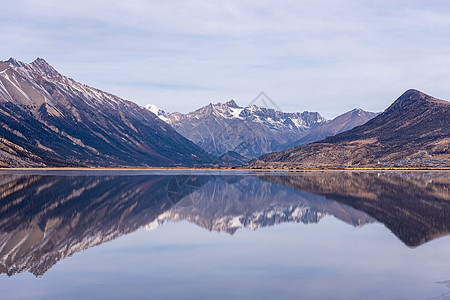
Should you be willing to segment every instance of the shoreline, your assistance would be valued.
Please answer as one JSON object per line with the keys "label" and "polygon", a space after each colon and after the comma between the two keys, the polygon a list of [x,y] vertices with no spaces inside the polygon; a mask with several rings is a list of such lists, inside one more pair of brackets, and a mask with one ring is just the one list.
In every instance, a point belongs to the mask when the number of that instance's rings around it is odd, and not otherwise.
{"label": "shoreline", "polygon": [[450,171],[450,167],[419,167],[411,168],[397,167],[399,168],[392,167],[386,168],[364,167],[326,167],[304,168],[238,168],[240,167],[232,168],[199,168],[177,167],[42,167],[38,168],[34,167],[28,168],[0,168],[0,171],[60,171],[58,170],[65,171],[237,171],[260,172],[292,172],[315,171]]}

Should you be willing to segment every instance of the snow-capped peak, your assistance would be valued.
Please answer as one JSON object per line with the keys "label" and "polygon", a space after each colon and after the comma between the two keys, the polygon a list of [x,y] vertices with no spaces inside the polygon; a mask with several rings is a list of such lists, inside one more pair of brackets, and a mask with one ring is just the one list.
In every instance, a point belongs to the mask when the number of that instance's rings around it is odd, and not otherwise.
{"label": "snow-capped peak", "polygon": [[156,115],[158,115],[158,113],[160,110],[157,106],[152,104],[147,104],[149,105],[146,105],[143,107],[150,111]]}
{"label": "snow-capped peak", "polygon": [[12,64],[14,66],[19,67],[21,66],[21,62],[12,57],[10,59],[5,62]]}
{"label": "snow-capped peak", "polygon": [[148,110],[154,114],[162,120],[167,123],[168,123],[169,120],[168,115],[164,110],[162,110],[155,105],[153,104],[149,104],[144,106],[144,108]]}
{"label": "snow-capped peak", "polygon": [[233,108],[239,108],[239,107],[235,101],[233,100],[231,100],[225,103],[228,107]]}

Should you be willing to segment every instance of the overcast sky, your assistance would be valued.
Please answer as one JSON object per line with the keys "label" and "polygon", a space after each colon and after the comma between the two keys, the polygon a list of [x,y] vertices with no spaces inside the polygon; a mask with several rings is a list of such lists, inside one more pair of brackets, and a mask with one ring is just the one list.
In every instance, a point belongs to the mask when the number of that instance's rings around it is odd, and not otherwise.
{"label": "overcast sky", "polygon": [[365,1],[358,0],[324,1],[214,1],[146,1],[82,0],[72,1],[50,0],[33,1],[15,0],[0,0],[1,61],[13,57],[28,63],[41,56],[62,73],[78,81],[114,94],[142,105],[153,103],[165,110],[187,112],[208,104],[233,99],[242,106],[249,104],[262,90],[284,111],[318,111],[328,119],[356,107],[372,111],[382,111],[407,89],[414,88],[439,98],[450,99],[450,1],[395,1],[391,0]]}

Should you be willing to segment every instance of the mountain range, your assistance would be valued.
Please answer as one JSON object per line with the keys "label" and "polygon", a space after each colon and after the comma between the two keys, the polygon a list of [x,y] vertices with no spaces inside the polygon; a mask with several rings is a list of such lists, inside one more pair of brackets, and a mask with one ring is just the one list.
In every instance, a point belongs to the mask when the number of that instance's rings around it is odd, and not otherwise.
{"label": "mountain range", "polygon": [[43,59],[39,58],[31,63],[23,63],[12,58],[7,61],[0,61],[0,167],[58,166],[87,166],[121,167],[138,166],[143,167],[166,166],[202,166],[209,165],[213,159],[205,151],[178,133],[170,126],[161,120],[148,110],[132,102],[80,83],[59,73]]}
{"label": "mountain range", "polygon": [[430,96],[416,90],[408,90],[381,114],[360,126],[317,142],[280,152],[270,153],[252,161],[247,166],[251,168],[286,168],[355,166],[362,167],[450,167],[450,103]]}
{"label": "mountain range", "polygon": [[253,105],[245,108],[239,106],[232,100],[225,103],[210,104],[195,111],[185,114],[176,112],[168,114],[152,105],[146,106],[169,124],[182,135],[189,139],[206,151],[217,156],[223,155],[230,150],[248,158],[254,158],[263,154],[279,150],[283,146],[300,138],[311,128],[326,120],[316,112],[286,113]]}
{"label": "mountain range", "polygon": [[[363,124],[378,114],[367,112],[360,109],[356,109],[339,116],[332,120],[327,120],[317,112],[297,112],[291,113],[253,105],[246,107],[241,107],[232,100],[225,103],[210,104],[195,111],[185,114],[177,112],[173,113],[168,113],[151,104],[144,106],[169,124],[181,134],[195,143],[203,149],[213,155],[220,156],[224,155],[236,157],[236,152],[243,157],[239,160],[244,162],[270,152],[285,150],[298,145],[310,143],[344,131]],[[234,154],[226,154],[230,151]]]}
{"label": "mountain range", "polygon": [[356,109],[341,115],[332,120],[327,120],[318,113],[309,111],[290,113],[256,106],[240,107],[232,100],[225,103],[210,104],[190,113],[167,113],[153,105],[142,107],[132,102],[80,83],[59,73],[43,59],[39,58],[31,63],[23,63],[12,58],[7,61],[0,61],[0,167],[60,167],[67,166],[100,167],[201,167],[240,166],[252,160],[246,167],[257,168],[354,167],[450,167],[450,117],[449,102],[434,98],[416,90],[408,90],[381,114]]}

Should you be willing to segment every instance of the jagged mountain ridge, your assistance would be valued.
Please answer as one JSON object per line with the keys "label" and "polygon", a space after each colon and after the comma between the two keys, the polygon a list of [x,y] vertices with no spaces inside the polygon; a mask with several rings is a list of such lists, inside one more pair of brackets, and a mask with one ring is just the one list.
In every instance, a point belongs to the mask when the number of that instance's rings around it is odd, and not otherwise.
{"label": "jagged mountain ridge", "polygon": [[288,113],[256,106],[239,107],[233,99],[225,103],[210,104],[195,111],[185,114],[176,112],[169,114],[153,105],[147,105],[146,108],[158,115],[181,134],[213,155],[220,156],[230,151],[238,153],[246,158],[254,158],[266,153],[275,151],[307,134],[308,130],[326,121],[318,112]]}
{"label": "jagged mountain ridge", "polygon": [[30,64],[11,59],[7,61],[0,61],[0,165],[8,167],[49,166],[191,166],[206,164],[211,161],[211,157],[197,146],[182,136],[152,113],[134,103],[77,82],[59,73],[43,59],[39,58]]}
{"label": "jagged mountain ridge", "polygon": [[251,162],[246,166],[255,168],[316,167],[361,166],[401,166],[405,167],[442,166],[450,166],[450,102],[434,98],[416,90],[408,90],[402,95],[388,108],[381,114],[362,125],[337,135],[318,142],[277,153],[270,153]]}
{"label": "jagged mountain ridge", "polygon": [[331,120],[327,120],[315,112],[289,113],[278,111],[273,109],[261,108],[255,105],[243,108],[237,105],[234,100],[224,103],[211,104],[188,114],[174,113],[168,113],[151,104],[145,107],[157,115],[164,121],[170,124],[180,133],[193,141],[205,150],[218,156],[231,152],[239,153],[247,161],[264,153],[289,149],[299,145],[311,143],[342,132],[363,124],[378,114],[359,109],[355,109]]}

